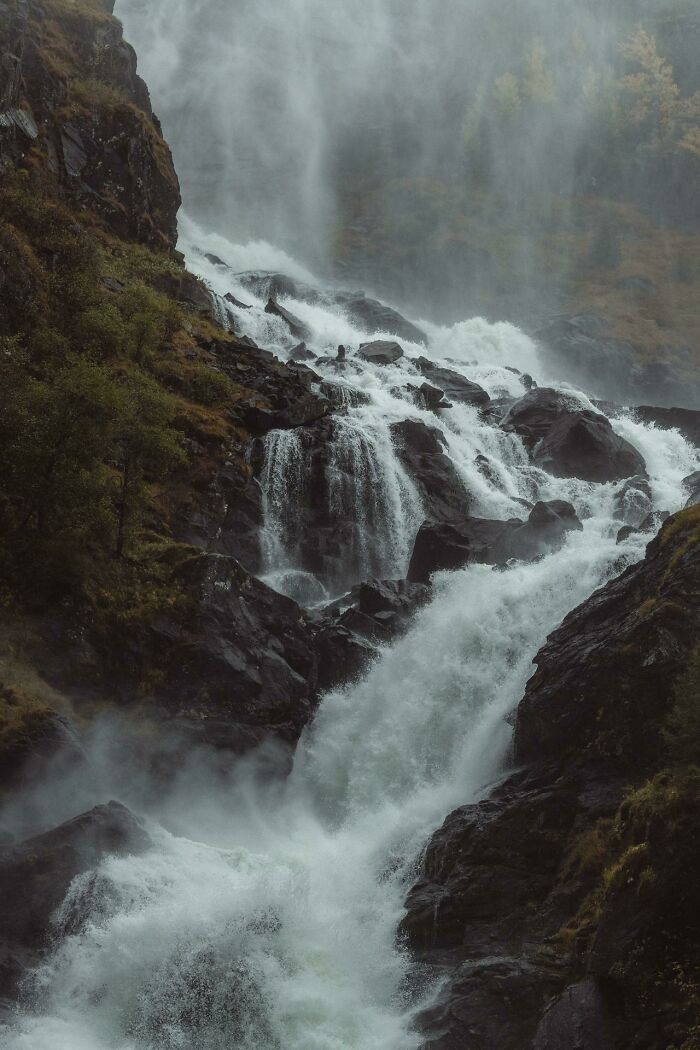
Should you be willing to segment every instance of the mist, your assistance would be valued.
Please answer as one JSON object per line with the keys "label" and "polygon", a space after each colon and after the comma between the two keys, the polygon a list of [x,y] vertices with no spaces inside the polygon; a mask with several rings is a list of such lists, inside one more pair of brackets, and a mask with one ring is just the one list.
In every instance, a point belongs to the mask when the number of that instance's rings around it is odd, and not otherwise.
{"label": "mist", "polygon": [[[579,244],[607,220],[592,208],[581,215],[577,198],[593,195],[616,199],[622,187],[605,154],[616,102],[613,85],[624,69],[619,45],[638,27],[673,28],[689,4],[636,0],[620,3],[531,0],[368,0],[349,6],[341,0],[273,0],[269,3],[120,0],[116,8],[131,38],[139,42],[141,68],[149,84],[183,183],[186,213],[206,228],[237,243],[261,239],[282,248],[321,276],[353,281],[386,293],[435,320],[456,319],[478,310],[521,318],[555,303],[588,247]],[[632,173],[625,168],[623,186],[634,196]],[[644,184],[655,175],[648,164]]]}

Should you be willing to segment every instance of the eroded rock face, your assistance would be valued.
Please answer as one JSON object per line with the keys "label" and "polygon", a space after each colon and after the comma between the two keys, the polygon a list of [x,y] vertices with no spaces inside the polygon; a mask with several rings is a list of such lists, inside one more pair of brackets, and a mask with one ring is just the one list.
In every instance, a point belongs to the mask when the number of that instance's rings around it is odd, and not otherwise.
{"label": "eroded rock face", "polygon": [[643,458],[631,444],[616,434],[606,416],[582,408],[576,400],[550,388],[538,388],[531,391],[509,408],[501,424],[504,430],[518,434],[530,452],[535,465],[558,477],[574,477],[593,482],[605,483],[647,473]]}
{"label": "eroded rock face", "polygon": [[425,522],[418,533],[409,566],[408,579],[415,582],[427,582],[434,571],[455,570],[472,563],[504,565],[511,559],[530,560],[545,554],[561,545],[570,530],[580,531],[582,527],[573,507],[564,501],[538,502],[533,508],[526,522],[516,519],[501,521],[487,519],[467,518],[461,521]]}
{"label": "eroded rock face", "polygon": [[[20,59],[12,78],[12,105],[26,117],[18,138],[16,128],[7,139],[0,127],[0,159],[4,152],[12,164],[30,149],[37,163],[59,178],[67,194],[90,207],[118,236],[166,248],[174,248],[177,234],[176,217],[180,202],[179,186],[169,151],[151,107],[147,88],[136,72],[136,55],[123,39],[121,25],[116,19],[82,8],[70,12],[48,5],[17,5],[8,18],[0,47]],[[88,82],[100,81],[111,94],[109,104],[76,94],[76,82],[81,75]],[[71,55],[70,70],[51,58],[62,49]]]}
{"label": "eroded rock face", "polygon": [[669,687],[696,644],[700,622],[700,546],[693,542],[684,543],[696,527],[690,511],[669,519],[647,549],[646,558],[600,590],[567,617],[535,659],[537,670],[530,681],[519,710],[516,732],[516,757],[519,762],[548,761],[571,765],[594,760],[621,772],[632,769],[637,776],[664,752],[659,729],[669,705]]}
{"label": "eroded rock face", "polygon": [[391,425],[390,429],[399,459],[419,489],[426,512],[435,521],[448,520],[465,516],[469,513],[470,499],[466,487],[449,456],[445,453],[446,441],[441,431],[416,420],[406,420]]}
{"label": "eroded rock face", "polygon": [[64,899],[73,878],[97,866],[104,857],[111,854],[124,855],[142,853],[151,846],[150,838],[135,816],[118,802],[109,802],[46,833],[30,839],[0,853],[0,925],[2,929],[2,942],[0,946],[0,996],[14,996],[18,981],[25,969],[38,963],[50,940],[52,914]]}
{"label": "eroded rock face", "polygon": [[183,582],[192,598],[191,616],[175,621],[164,617],[151,626],[152,638],[145,658],[162,668],[163,677],[154,693],[154,699],[169,721],[201,741],[242,753],[271,735],[290,744],[296,741],[312,712],[316,696],[316,653],[306,618],[297,604],[254,578],[236,560],[220,555],[202,555],[183,569]]}

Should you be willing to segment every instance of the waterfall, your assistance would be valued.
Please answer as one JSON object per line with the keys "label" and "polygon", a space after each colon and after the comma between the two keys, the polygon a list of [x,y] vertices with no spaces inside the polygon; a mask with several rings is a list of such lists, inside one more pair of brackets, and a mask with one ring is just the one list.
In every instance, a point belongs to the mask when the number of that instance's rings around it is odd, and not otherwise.
{"label": "waterfall", "polygon": [[[432,597],[402,638],[382,648],[362,679],[327,694],[299,743],[290,775],[283,782],[264,780],[254,754],[223,775],[186,767],[167,797],[150,798],[146,818],[153,846],[139,857],[110,857],[74,881],[54,920],[51,952],[27,978],[18,1012],[0,1023],[2,1050],[418,1050],[415,1016],[436,991],[429,982],[418,986],[411,958],[395,938],[405,899],[429,837],[455,807],[485,798],[507,768],[511,734],[508,718],[521,698],[538,649],[568,611],[642,555],[648,537],[634,533],[618,545],[614,505],[621,486],[558,478],[532,466],[522,442],[468,404],[453,403],[435,415],[416,396],[424,356],[501,398],[523,395],[522,372],[551,383],[526,333],[479,317],[446,326],[411,317],[425,333],[425,344],[401,338],[404,356],[392,365],[361,364],[356,351],[363,340],[396,337],[358,320],[310,270],[327,260],[338,212],[338,188],[350,157],[360,193],[362,165],[379,164],[387,177],[428,177],[435,164],[459,165],[467,111],[493,73],[487,40],[506,24],[514,39],[524,24],[509,1],[505,19],[491,0],[265,0],[118,0],[117,9],[138,49],[182,177],[188,214],[181,223],[181,249],[217,297],[230,292],[246,309],[220,304],[222,320],[287,362],[294,342],[283,320],[270,314],[243,271],[279,271],[318,290],[279,298],[311,331],[312,368],[323,383],[339,386],[341,409],[323,423],[267,435],[263,471],[265,580],[311,606],[369,576],[402,577],[425,510],[424,497],[399,456],[391,427],[409,420],[434,429],[475,514],[497,518],[524,517],[522,501],[557,499],[572,501],[584,525],[554,554],[498,571],[482,564],[435,576]],[[681,479],[700,467],[700,456],[681,436],[619,416],[611,425],[645,454],[655,510],[677,511],[682,506]],[[550,150],[564,123],[583,120],[573,102],[538,127],[531,148],[547,158],[553,180],[568,175],[573,147]],[[551,40],[581,3],[526,0],[524,21]],[[593,6],[575,18],[585,47],[601,60],[605,49]],[[114,794],[110,771],[94,757],[94,774],[106,798]],[[121,800],[139,810],[139,786],[121,783]],[[512,189],[508,151],[491,172]],[[342,368],[331,358],[341,342],[351,350]],[[573,400],[590,409],[587,393],[564,387]],[[535,172],[518,166],[515,176],[534,180]]]}
{"label": "waterfall", "polygon": [[[417,987],[410,958],[395,940],[403,902],[428,836],[454,807],[483,798],[505,767],[512,732],[506,718],[521,697],[537,649],[569,610],[642,554],[646,537],[634,534],[618,546],[614,503],[620,484],[599,485],[554,477],[531,467],[520,442],[463,405],[445,411],[440,420],[449,454],[481,511],[507,518],[522,497],[572,499],[585,523],[582,532],[570,533],[565,548],[536,562],[498,571],[479,565],[435,578],[433,602],[419,613],[407,635],[384,649],[362,680],[326,695],[297,749],[292,773],[283,784],[259,780],[254,757],[233,770],[231,781],[207,780],[205,791],[192,771],[152,815],[153,847],[141,857],[110,858],[74,882],[55,920],[54,950],[27,981],[25,1006],[1,1035],[7,1050],[324,1050],[410,1050],[421,1045],[412,1020],[435,992],[429,983]],[[398,384],[414,377],[413,357],[393,366],[345,370],[341,380],[362,395],[333,424],[339,435],[327,455],[358,487],[329,487],[326,511],[366,525],[381,511],[392,523],[344,563],[358,572],[366,565],[400,566],[406,548],[398,527],[415,528],[400,481],[384,477],[396,457],[385,436],[391,419],[429,417]],[[283,567],[304,539],[293,517],[307,477],[303,430],[270,435],[265,470],[269,559]],[[475,323],[432,332],[429,352],[453,346],[452,366],[486,384],[494,396],[520,383],[505,360],[533,363],[531,343],[513,328]],[[612,425],[645,453],[655,508],[677,510],[681,504],[680,480],[700,465],[699,453],[679,436],[620,417]],[[344,315],[297,302],[294,308],[316,318],[319,343],[348,329]],[[485,476],[474,461],[477,451],[494,465]],[[574,400],[590,405],[584,392],[567,391]]]}
{"label": "waterfall", "polygon": [[[333,424],[321,470],[315,468],[304,430],[271,432],[265,443],[265,464],[261,480],[264,498],[263,548],[265,580],[302,601],[310,580],[321,577],[328,593],[340,594],[360,580],[373,578],[388,579],[405,577],[414,539],[424,515],[418,492],[395,455],[388,428],[380,422],[365,428],[357,418],[338,417]],[[327,556],[319,555],[318,542],[321,531],[333,533]],[[318,588],[312,585],[312,596]]]}

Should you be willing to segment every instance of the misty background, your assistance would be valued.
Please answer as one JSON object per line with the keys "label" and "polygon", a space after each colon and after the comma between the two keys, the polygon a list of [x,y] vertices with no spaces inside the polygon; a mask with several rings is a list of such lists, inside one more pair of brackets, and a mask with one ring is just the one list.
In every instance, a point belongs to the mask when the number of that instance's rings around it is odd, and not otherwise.
{"label": "misty background", "polygon": [[700,84],[700,10],[697,0],[559,0],[365,0],[352,6],[341,0],[270,0],[264,6],[249,0],[122,0],[116,9],[138,51],[183,184],[186,212],[204,226],[237,242],[263,239],[289,252],[320,275],[367,286],[437,321],[454,320],[474,311],[521,321],[554,308],[595,301],[598,284],[643,275],[657,306],[642,305],[660,325],[699,276]]}

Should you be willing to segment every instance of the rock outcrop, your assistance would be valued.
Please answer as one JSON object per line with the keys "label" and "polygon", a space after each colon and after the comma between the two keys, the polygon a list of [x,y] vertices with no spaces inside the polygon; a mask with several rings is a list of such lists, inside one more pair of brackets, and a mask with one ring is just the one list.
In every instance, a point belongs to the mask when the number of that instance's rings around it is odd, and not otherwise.
{"label": "rock outcrop", "polygon": [[0,166],[34,165],[44,169],[47,177],[57,177],[70,198],[100,217],[115,235],[173,249],[176,239],[176,217],[180,202],[179,186],[169,151],[151,107],[147,88],[136,72],[136,54],[123,38],[121,25],[106,8],[97,4],[76,6],[69,11],[55,0],[44,0],[39,4],[4,3],[5,17],[0,17],[0,49],[8,79],[2,99],[6,109],[0,115]]}
{"label": "rock outcrop", "polygon": [[501,424],[504,430],[518,434],[530,452],[535,465],[558,477],[573,477],[592,482],[603,483],[619,480],[646,473],[646,466],[640,453],[628,442],[615,433],[607,417],[583,408],[572,398],[550,388],[539,388],[531,391],[509,408]]}
{"label": "rock outcrop", "polygon": [[503,521],[474,518],[438,522],[428,521],[422,525],[415,542],[407,578],[414,582],[428,582],[432,573],[442,570],[456,570],[474,562],[496,566],[505,565],[510,559],[531,560],[555,549],[563,543],[568,532],[581,530],[582,526],[572,506],[564,501],[537,502],[525,523],[520,518]]}
{"label": "rock outcrop", "polygon": [[379,365],[387,365],[394,364],[404,356],[403,348],[397,343],[393,341],[381,340],[361,344],[358,351],[358,356],[368,363]]}
{"label": "rock outcrop", "polygon": [[111,802],[94,809],[46,833],[27,840],[0,853],[0,924],[4,933],[0,949],[0,997],[16,995],[19,980],[26,969],[39,963],[50,942],[53,913],[63,901],[73,879],[97,866],[104,856],[138,854],[148,849],[151,843],[148,834],[133,814],[118,802]]}
{"label": "rock outcrop", "polygon": [[443,433],[437,427],[431,427],[418,420],[405,420],[391,425],[390,429],[398,457],[417,486],[423,501],[424,509],[432,520],[439,521],[463,517],[469,513],[470,499],[465,485],[445,450],[447,446]]}
{"label": "rock outcrop", "polygon": [[462,403],[482,408],[489,404],[490,398],[487,392],[477,384],[468,380],[460,373],[438,365],[426,357],[419,357],[412,362],[422,375],[432,384],[441,390],[449,402]]}
{"label": "rock outcrop", "polygon": [[[517,713],[514,762],[521,768],[494,790],[489,800],[454,811],[433,838],[424,857],[419,881],[409,895],[401,935],[414,952],[418,969],[443,980],[435,1003],[418,1021],[430,1050],[560,1050],[571,1045],[587,1050],[673,1045],[674,1032],[689,1034],[694,1015],[689,995],[695,983],[693,958],[700,946],[697,880],[687,878],[700,858],[691,825],[700,794],[700,783],[693,772],[653,776],[666,760],[663,734],[672,701],[672,684],[686,667],[700,628],[700,549],[696,508],[672,517],[648,547],[646,558],[590,597],[553,633],[535,660],[537,668]],[[672,974],[687,974],[684,986]]]}

